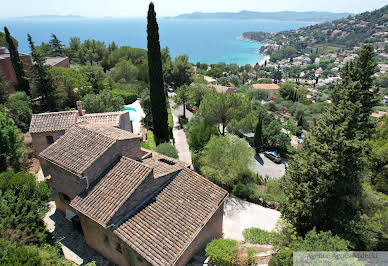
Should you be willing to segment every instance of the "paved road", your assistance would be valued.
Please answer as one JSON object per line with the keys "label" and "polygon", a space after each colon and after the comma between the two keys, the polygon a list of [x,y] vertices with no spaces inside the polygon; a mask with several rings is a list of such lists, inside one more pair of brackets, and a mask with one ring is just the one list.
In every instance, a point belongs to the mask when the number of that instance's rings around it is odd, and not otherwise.
{"label": "paved road", "polygon": [[[173,134],[175,142],[175,146],[178,151],[179,160],[180,160],[187,163],[191,165],[192,163],[191,153],[187,142],[187,138],[183,129],[179,124],[178,115],[183,113],[182,105],[176,109],[172,108],[175,104],[173,100],[171,99],[171,95],[169,92],[169,101],[172,113],[174,124],[173,130]],[[186,115],[188,117],[192,117],[192,113],[187,110]]]}
{"label": "paved road", "polygon": [[260,155],[255,155],[254,159],[250,167],[252,171],[253,171],[264,177],[268,176],[271,178],[280,178],[285,175],[285,166],[288,162],[284,159],[281,164],[277,164],[272,161],[266,157],[265,157],[263,153],[258,154]]}
{"label": "paved road", "polygon": [[[179,115],[183,115],[183,105],[179,105],[176,109],[174,108],[175,104],[175,103],[172,99],[172,98],[175,94],[176,93],[172,93],[168,92],[170,106],[172,111],[173,115],[175,114],[178,118]],[[186,109],[186,116],[189,120],[190,119],[193,117],[193,113],[190,111]]]}
{"label": "paved road", "polygon": [[233,196],[228,196],[225,202],[224,209],[223,230],[224,238],[234,239],[238,241],[243,241],[244,239],[242,233],[244,229],[248,228],[255,227],[259,228],[263,230],[270,231],[274,230],[278,221],[280,217],[280,212],[275,210],[263,207],[259,205],[248,202]]}

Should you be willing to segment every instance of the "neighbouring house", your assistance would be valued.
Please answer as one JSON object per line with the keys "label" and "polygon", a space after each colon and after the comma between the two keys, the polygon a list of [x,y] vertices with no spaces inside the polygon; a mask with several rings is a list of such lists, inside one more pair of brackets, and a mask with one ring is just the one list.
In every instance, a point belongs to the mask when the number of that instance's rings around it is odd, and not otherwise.
{"label": "neighbouring house", "polygon": [[208,76],[204,76],[205,81],[206,81],[211,84],[213,85],[217,85],[217,80],[213,78]]}
{"label": "neighbouring house", "polygon": [[[10,57],[10,55],[5,47],[0,47],[0,74],[4,75],[5,80],[9,81],[8,92],[10,94],[15,92],[16,90],[17,82],[16,75],[14,71]],[[30,68],[32,64],[31,56],[27,54],[19,53],[19,56],[23,63],[24,70],[28,73]]]}
{"label": "neighbouring house", "polygon": [[279,90],[280,86],[277,84],[253,84],[252,87],[256,90],[263,90],[268,91],[269,98],[271,96],[272,96]]}
{"label": "neighbouring house", "polygon": [[32,139],[32,144],[37,155],[58,139],[63,136],[67,129],[79,123],[92,123],[98,125],[107,125],[128,131],[133,132],[131,120],[130,120],[128,111],[113,112],[103,113],[85,114],[84,110],[82,110],[82,102],[77,102],[78,111],[72,111],[54,112],[35,114],[32,115],[29,132],[30,132]]}
{"label": "neighbouring house", "polygon": [[53,189],[56,206],[82,231],[87,244],[112,262],[119,265],[186,265],[193,255],[213,239],[222,237],[223,207],[227,192],[190,169],[185,163],[150,151],[144,150],[140,147],[140,136],[118,128],[87,123],[76,124],[66,130],[65,134],[53,144],[46,148],[39,156],[43,172],[49,186]]}
{"label": "neighbouring house", "polygon": [[46,57],[45,65],[49,65],[55,67],[71,68],[70,67],[70,62],[68,57],[48,57],[47,59]]}
{"label": "neighbouring house", "polygon": [[220,93],[224,93],[235,94],[237,93],[237,90],[234,88],[225,86],[217,85],[213,85],[214,89],[215,87],[216,92]]}

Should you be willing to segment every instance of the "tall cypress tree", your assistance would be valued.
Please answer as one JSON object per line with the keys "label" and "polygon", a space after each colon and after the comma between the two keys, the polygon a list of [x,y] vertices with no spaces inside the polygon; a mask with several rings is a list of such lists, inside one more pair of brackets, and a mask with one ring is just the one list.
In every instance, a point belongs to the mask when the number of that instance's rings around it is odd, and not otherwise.
{"label": "tall cypress tree", "polygon": [[158,26],[154,9],[154,5],[151,1],[149,5],[148,15],[147,32],[148,61],[150,84],[150,93],[153,128],[157,143],[169,142],[168,120],[168,116],[166,102],[166,98],[164,86],[162,66],[160,46],[159,39]]}
{"label": "tall cypress tree", "polygon": [[10,53],[10,57],[17,81],[17,87],[16,85],[17,90],[24,91],[27,95],[31,95],[31,93],[29,83],[25,73],[23,63],[20,58],[19,55],[18,51],[10,35],[9,31],[7,27],[4,27],[4,29],[7,45],[8,43],[8,49]]}
{"label": "tall cypress tree", "polygon": [[36,87],[38,95],[42,96],[41,109],[44,111],[55,111],[59,108],[57,106],[58,96],[53,81],[47,70],[46,66],[44,64],[46,59],[36,50],[30,34],[28,34],[28,39],[30,46],[31,50],[31,54],[34,61],[33,70],[35,87]]}
{"label": "tall cypress tree", "polygon": [[256,153],[259,153],[260,148],[264,147],[263,146],[263,140],[262,123],[262,116],[260,113],[259,118],[256,128],[254,138],[254,145]]}
{"label": "tall cypress tree", "polygon": [[[334,92],[335,98],[333,105],[329,107],[316,122],[312,128],[311,132],[307,137],[301,150],[290,160],[284,181],[286,200],[282,207],[282,215],[293,224],[302,236],[315,227],[319,231],[330,231],[356,243],[358,239],[355,233],[354,226],[359,222],[361,206],[361,173],[364,167],[362,156],[366,146],[364,128],[367,123],[363,116],[364,112],[369,112],[373,105],[364,105],[363,97],[365,90],[360,79],[355,80],[351,77],[356,78],[354,73],[346,72],[341,83],[337,85]],[[368,62],[355,62],[351,64],[373,64],[374,58],[370,57],[359,58]],[[351,69],[350,64],[346,67]]]}

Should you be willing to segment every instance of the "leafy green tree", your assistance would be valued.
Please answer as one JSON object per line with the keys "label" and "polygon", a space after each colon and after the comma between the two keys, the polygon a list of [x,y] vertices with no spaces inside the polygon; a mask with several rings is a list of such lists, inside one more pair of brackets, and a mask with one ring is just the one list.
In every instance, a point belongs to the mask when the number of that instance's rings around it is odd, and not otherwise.
{"label": "leafy green tree", "polygon": [[241,139],[234,135],[229,135],[225,136],[212,136],[210,140],[203,149],[201,158],[200,159],[200,169],[203,175],[213,182],[225,188],[231,189],[239,180],[240,175],[246,172],[250,163],[254,155],[254,151],[249,146],[247,142],[243,139]]}
{"label": "leafy green tree", "polygon": [[[245,98],[238,95],[233,94],[217,93],[209,93],[205,95],[201,103],[199,110],[200,115],[205,121],[207,123],[211,125],[221,125],[221,130],[218,126],[218,129],[221,135],[225,135],[225,130],[228,126],[230,131],[237,131],[248,127],[252,128],[252,110],[249,101]],[[255,126],[256,122],[253,123]]]}
{"label": "leafy green tree", "polygon": [[150,93],[152,116],[153,128],[157,143],[169,142],[168,117],[165,92],[164,87],[162,64],[159,37],[158,26],[154,9],[154,4],[150,2],[147,19],[147,34],[148,60],[150,83]]}
{"label": "leafy green tree", "polygon": [[[347,66],[341,83],[335,87],[333,104],[323,113],[320,119],[316,121],[302,148],[289,162],[285,179],[285,191],[287,199],[282,208],[282,215],[296,227],[299,234],[304,235],[315,227],[319,230],[332,232],[357,243],[358,234],[354,230],[359,220],[361,193],[361,174],[364,168],[362,157],[365,147],[365,139],[369,122],[364,120],[364,114],[369,113],[372,106],[373,98],[365,99],[365,92],[362,84],[368,80],[365,76],[348,72],[353,71],[351,65],[371,65],[366,62],[362,63],[356,62]],[[373,57],[363,57],[363,60],[373,60]],[[352,80],[357,77],[361,80]]]}
{"label": "leafy green tree", "polygon": [[129,61],[122,60],[117,64],[116,65],[112,71],[111,75],[116,82],[124,83],[128,83],[135,80],[137,76],[137,68]]}
{"label": "leafy green tree", "polygon": [[78,68],[69,68],[55,67],[51,67],[48,71],[53,80],[54,85],[61,96],[63,100],[64,107],[76,108],[75,104],[80,98],[82,92],[86,90],[91,85],[88,81],[88,77],[85,72],[83,72]]}
{"label": "leafy green tree", "polygon": [[176,148],[172,145],[169,143],[161,143],[156,147],[155,151],[159,153],[173,158],[178,159],[178,152]]}
{"label": "leafy green tree", "polygon": [[176,94],[173,99],[176,105],[175,108],[176,108],[181,105],[183,105],[183,117],[186,118],[186,109],[185,105],[189,103],[190,99],[191,86],[183,85],[177,89]]}
{"label": "leafy green tree", "polygon": [[8,98],[8,90],[9,82],[5,79],[1,70],[0,71],[0,104],[5,104],[7,102]]}
{"label": "leafy green tree", "polygon": [[7,27],[4,27],[6,41],[8,45],[8,50],[9,50],[11,62],[16,76],[17,82],[17,90],[24,91],[27,95],[31,95],[31,92],[29,83],[26,75],[24,69],[23,63],[19,56],[19,54],[16,46],[13,41],[13,38],[11,37]]}
{"label": "leafy green tree", "polygon": [[388,116],[385,116],[381,126],[377,130],[370,141],[371,150],[369,159],[371,172],[371,183],[375,186],[376,190],[388,194]]}
{"label": "leafy green tree", "polygon": [[19,170],[21,166],[20,163],[20,159],[24,156],[25,152],[23,145],[23,137],[19,135],[19,131],[15,124],[13,120],[9,117],[8,112],[5,108],[1,108],[0,111],[0,172],[5,171],[9,166],[16,170]]}
{"label": "leafy green tree", "polygon": [[52,49],[54,57],[55,56],[59,56],[63,55],[63,50],[64,46],[54,33],[52,33],[51,36],[51,41],[50,39],[49,43]]}
{"label": "leafy green tree", "polygon": [[173,84],[177,87],[179,87],[184,85],[188,85],[192,82],[193,70],[192,65],[188,62],[189,59],[187,55],[181,55],[176,58],[174,62],[169,65],[168,60],[165,62],[168,62],[162,66],[166,66],[166,71],[164,76],[167,83]]}
{"label": "leafy green tree", "polygon": [[59,98],[51,76],[49,75],[47,67],[45,65],[45,58],[36,50],[30,34],[28,34],[28,40],[30,45],[32,58],[35,63],[33,64],[32,68],[34,75],[34,83],[36,94],[42,97],[41,104],[41,108],[46,111],[54,111],[58,110],[58,102]]}
{"label": "leafy green tree", "polygon": [[[0,201],[0,217],[3,217],[0,221],[0,231],[1,235],[18,244],[34,244],[41,245],[47,243],[53,243],[53,239],[47,230],[42,218],[48,209],[48,202],[50,198],[50,191],[45,182],[36,182],[35,176],[29,174],[9,172],[5,172],[0,175],[0,192],[2,196],[2,201]],[[14,232],[11,234],[8,232]]]}
{"label": "leafy green tree", "polygon": [[103,82],[105,78],[105,75],[101,66],[81,66],[80,69],[81,73],[85,74],[87,78],[87,81],[91,84],[92,90],[92,92],[97,94],[97,93],[101,92],[104,88],[104,84]]}
{"label": "leafy green tree", "polygon": [[15,93],[10,95],[8,101],[6,105],[9,111],[9,115],[14,121],[16,126],[23,132],[27,132],[29,128],[30,123],[32,114],[32,111],[30,105],[30,99],[26,93],[24,92],[17,92]]}
{"label": "leafy green tree", "polygon": [[215,92],[215,88],[209,85],[207,85],[207,81],[205,84],[199,84],[193,83],[195,84],[190,85],[190,98],[192,102],[193,103],[197,106],[200,106],[202,100],[204,96],[208,93]]}
{"label": "leafy green tree", "polygon": [[70,59],[70,61],[74,61],[79,62],[79,52],[81,49],[81,42],[79,37],[71,37],[69,43],[68,55]]}
{"label": "leafy green tree", "polygon": [[118,96],[115,96],[112,92],[108,91],[102,91],[101,93],[97,94],[88,94],[82,99],[83,103],[83,107],[85,108],[86,113],[95,113],[110,112],[119,111],[123,110],[124,105],[124,101],[122,97]]}
{"label": "leafy green tree", "polygon": [[218,131],[217,131],[216,127],[207,124],[203,121],[200,119],[194,118],[190,120],[188,127],[188,143],[190,147],[190,149],[194,151],[195,152],[200,152],[210,139],[212,135],[218,135]]}

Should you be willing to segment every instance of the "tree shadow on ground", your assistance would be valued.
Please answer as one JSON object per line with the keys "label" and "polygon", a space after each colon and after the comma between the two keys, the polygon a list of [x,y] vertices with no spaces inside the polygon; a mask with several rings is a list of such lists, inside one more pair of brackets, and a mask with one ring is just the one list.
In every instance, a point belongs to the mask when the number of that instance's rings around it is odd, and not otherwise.
{"label": "tree shadow on ground", "polygon": [[261,165],[263,166],[264,164],[264,162],[260,155],[255,155],[254,157],[257,162]]}
{"label": "tree shadow on ground", "polygon": [[83,234],[73,227],[73,223],[65,218],[64,214],[57,210],[56,212],[49,217],[55,222],[55,229],[53,232],[53,234],[58,241],[65,246],[83,260],[82,266],[90,262],[95,261],[97,265],[102,265],[106,266],[115,265],[109,261],[101,255],[96,251],[88,246],[84,238]]}

